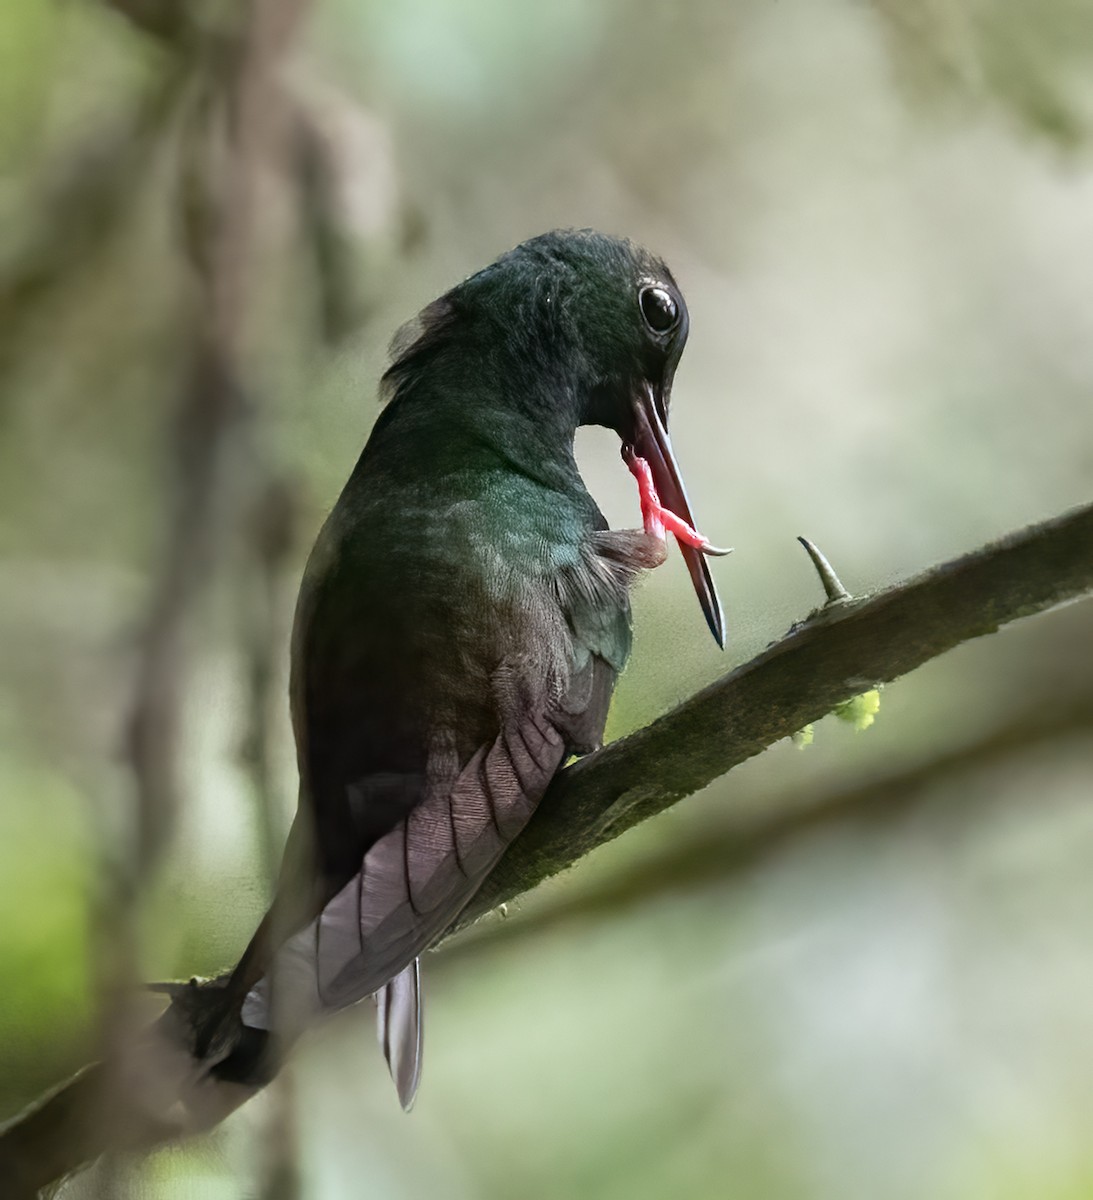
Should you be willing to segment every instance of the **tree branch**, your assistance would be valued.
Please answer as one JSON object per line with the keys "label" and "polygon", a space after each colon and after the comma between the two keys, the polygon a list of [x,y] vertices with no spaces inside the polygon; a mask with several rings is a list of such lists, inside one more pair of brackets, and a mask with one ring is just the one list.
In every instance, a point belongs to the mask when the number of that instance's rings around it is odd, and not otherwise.
{"label": "tree branch", "polygon": [[[562,771],[524,833],[511,848],[454,929],[464,925],[566,867],[637,822],[660,811],[862,691],[898,677],[963,642],[996,630],[1002,625],[1093,592],[1093,504],[1025,530],[867,599],[832,601],[759,656],[730,673],[649,726]],[[49,1163],[68,1171],[78,1159],[117,1145],[121,1139],[97,1128],[82,1101],[88,1091],[79,1077],[0,1132],[0,1182],[33,1179],[38,1186],[52,1177]],[[146,1148],[179,1137],[179,1128],[165,1124],[141,1130],[140,1144]],[[241,1089],[219,1113],[205,1112],[202,1122],[207,1128],[246,1097]],[[89,1129],[100,1139],[91,1147]]]}
{"label": "tree branch", "polygon": [[[654,905],[665,896],[694,891],[733,878],[814,830],[838,823],[893,823],[905,818],[912,808],[928,800],[939,783],[1017,760],[1030,753],[1093,733],[1093,690],[1065,698],[1060,706],[1045,709],[1044,703],[1033,703],[998,727],[972,741],[888,775],[848,787],[825,788],[810,796],[775,797],[757,813],[748,802],[753,797],[734,794],[730,820],[670,847],[665,853],[641,862],[576,894],[561,897],[545,908],[510,921],[493,923],[486,934],[448,942],[436,963],[445,969],[480,955],[493,954],[506,944],[586,920],[604,920],[642,905]],[[992,793],[983,802],[995,803],[1000,795]]]}
{"label": "tree branch", "polygon": [[627,829],[697,791],[742,762],[820,718],[851,697],[904,674],[961,643],[992,632],[1009,622],[1093,592],[1093,508],[1093,504],[1029,528],[870,597],[829,604],[750,662],[740,666],[652,724],[567,768],[559,775],[526,828],[449,933],[537,885]]}

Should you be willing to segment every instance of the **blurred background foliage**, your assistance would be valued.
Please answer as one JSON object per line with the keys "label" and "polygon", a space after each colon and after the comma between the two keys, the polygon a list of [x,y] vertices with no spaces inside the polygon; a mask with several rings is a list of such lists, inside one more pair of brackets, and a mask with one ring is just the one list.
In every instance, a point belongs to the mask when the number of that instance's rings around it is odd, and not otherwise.
{"label": "blurred background foliage", "polygon": [[[676,560],[639,594],[635,657],[620,687],[610,733],[632,729],[781,634],[820,599],[795,534],[816,538],[853,592],[870,589],[1089,498],[1093,461],[1093,12],[1085,0],[717,0],[510,5],[499,0],[188,3],[183,0],[5,0],[0,23],[0,1116],[14,1112],[97,1050],[113,961],[139,979],[214,973],[234,959],[260,914],[295,786],[284,690],[288,620],[303,558],[376,416],[375,386],[393,330],[443,289],[521,239],[554,226],[595,226],[643,241],[668,259],[690,302],[692,336],[676,384],[674,436],[703,528],[738,551],[715,567],[731,624],[727,658],[714,652]],[[412,1118],[400,1114],[364,1010],[344,1014],[301,1046],[285,1079],[202,1141],[75,1179],[62,1196],[235,1197],[751,1197],[757,1200],[1068,1200],[1093,1194],[1093,736],[1093,611],[1086,603],[959,649],[890,688],[868,733],[828,719],[806,751],[782,744],[431,956],[425,1084]],[[586,430],[579,449],[591,488],[616,526],[636,522],[637,501],[610,434]]]}

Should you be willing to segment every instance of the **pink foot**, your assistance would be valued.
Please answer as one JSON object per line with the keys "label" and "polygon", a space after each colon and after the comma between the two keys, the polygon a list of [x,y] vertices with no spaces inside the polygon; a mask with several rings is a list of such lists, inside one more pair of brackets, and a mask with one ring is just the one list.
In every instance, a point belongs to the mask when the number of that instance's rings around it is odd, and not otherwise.
{"label": "pink foot", "polygon": [[647,461],[628,448],[624,448],[623,458],[638,484],[639,494],[645,533],[663,540],[669,531],[682,543],[701,550],[712,548],[709,540],[691,527],[688,523],[661,504],[653,479],[651,469]]}

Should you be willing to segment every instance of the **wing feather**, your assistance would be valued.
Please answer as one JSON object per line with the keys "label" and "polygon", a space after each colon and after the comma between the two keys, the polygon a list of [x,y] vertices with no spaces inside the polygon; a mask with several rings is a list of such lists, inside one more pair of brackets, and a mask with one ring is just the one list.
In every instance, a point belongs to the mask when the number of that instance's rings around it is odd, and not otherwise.
{"label": "wing feather", "polygon": [[[277,982],[278,1015],[302,1026],[318,1013],[344,1008],[385,987],[436,939],[469,901],[514,837],[522,830],[567,754],[566,738],[547,716],[527,714],[474,754],[451,786],[431,788],[411,814],[369,848],[358,872],[325,906],[317,918],[286,941],[278,952],[272,974]],[[268,977],[253,989],[244,1008],[244,1021],[266,1027],[268,1019]]]}

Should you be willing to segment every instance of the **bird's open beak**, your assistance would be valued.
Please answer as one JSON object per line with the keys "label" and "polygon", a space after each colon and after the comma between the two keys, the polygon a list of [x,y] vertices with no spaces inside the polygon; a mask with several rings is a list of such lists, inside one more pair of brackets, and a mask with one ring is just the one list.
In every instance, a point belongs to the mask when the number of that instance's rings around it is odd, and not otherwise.
{"label": "bird's open beak", "polygon": [[[648,462],[662,506],[681,519],[692,529],[696,528],[682,479],[672,449],[667,429],[666,385],[658,388],[646,383],[635,398],[635,430],[631,447],[634,453]],[[726,553],[710,547],[706,550],[689,544],[676,537],[708,625],[719,646],[724,649],[725,636],[723,611],[706,559],[706,553]]]}

